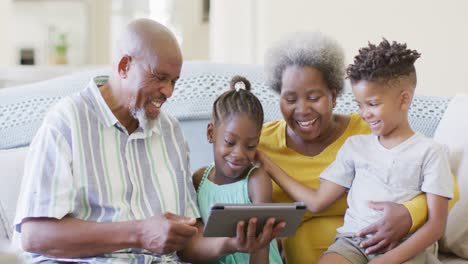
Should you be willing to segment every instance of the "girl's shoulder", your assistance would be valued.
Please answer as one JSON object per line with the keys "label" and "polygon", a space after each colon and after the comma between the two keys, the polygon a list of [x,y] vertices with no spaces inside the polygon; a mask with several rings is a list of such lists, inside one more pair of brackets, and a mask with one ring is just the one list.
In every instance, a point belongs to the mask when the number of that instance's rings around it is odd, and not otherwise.
{"label": "girl's shoulder", "polygon": [[253,203],[266,203],[271,202],[272,190],[272,185],[270,177],[268,176],[266,172],[263,168],[259,167],[253,169],[248,177],[248,191],[250,199]]}
{"label": "girl's shoulder", "polygon": [[205,172],[208,167],[209,166],[204,166],[195,171],[192,176],[192,179],[195,190],[198,190],[198,186],[199,187],[202,180]]}
{"label": "girl's shoulder", "polygon": [[268,175],[267,175],[265,170],[260,166],[252,166],[246,175],[245,178],[248,178],[249,181],[259,179],[263,179],[267,178],[269,179]]}

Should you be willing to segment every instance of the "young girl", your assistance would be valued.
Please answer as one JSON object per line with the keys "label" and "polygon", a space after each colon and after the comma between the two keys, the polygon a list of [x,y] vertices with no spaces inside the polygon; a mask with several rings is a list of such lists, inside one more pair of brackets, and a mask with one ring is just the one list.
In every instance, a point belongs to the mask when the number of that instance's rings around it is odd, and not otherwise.
{"label": "young girl", "polygon": [[[252,165],[254,160],[263,122],[263,109],[259,100],[250,90],[250,82],[243,77],[235,76],[230,83],[230,90],[223,93],[214,101],[212,118],[207,128],[207,139],[213,145],[214,163],[208,166],[198,169],[194,174],[194,184],[197,191],[198,204],[204,222],[206,222],[211,206],[216,203],[262,203],[271,202],[271,181],[264,171]],[[275,239],[269,245],[255,254],[237,253],[224,256],[216,263],[249,263],[276,263],[282,263]]]}

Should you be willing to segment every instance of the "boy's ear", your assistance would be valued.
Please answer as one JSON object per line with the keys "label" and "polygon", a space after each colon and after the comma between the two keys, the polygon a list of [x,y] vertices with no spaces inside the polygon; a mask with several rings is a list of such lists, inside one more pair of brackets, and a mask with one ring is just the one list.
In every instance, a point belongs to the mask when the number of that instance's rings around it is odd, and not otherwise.
{"label": "boy's ear", "polygon": [[409,110],[410,104],[411,106],[412,97],[411,93],[407,90],[406,89],[402,91],[400,95],[400,106],[402,110]]}
{"label": "boy's ear", "polygon": [[132,60],[131,56],[127,55],[124,55],[120,60],[118,64],[118,72],[120,77],[124,79],[127,77],[127,73],[130,68],[131,60]]}
{"label": "boy's ear", "polygon": [[212,122],[209,122],[207,126],[207,138],[209,143],[213,143],[214,142],[213,138],[214,140],[214,126]]}

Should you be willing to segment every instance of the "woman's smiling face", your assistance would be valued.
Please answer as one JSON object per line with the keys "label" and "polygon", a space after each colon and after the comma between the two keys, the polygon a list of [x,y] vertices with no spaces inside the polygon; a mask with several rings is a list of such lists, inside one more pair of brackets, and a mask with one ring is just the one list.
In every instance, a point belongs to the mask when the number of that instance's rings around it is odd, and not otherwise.
{"label": "woman's smiling face", "polygon": [[298,139],[304,142],[312,142],[315,140],[320,140],[321,136],[329,127],[332,119],[334,102],[336,98],[335,93],[331,91],[323,77],[322,72],[315,68],[307,66],[289,66],[284,71],[282,77],[282,83],[280,95],[280,107],[283,117],[287,124],[287,130],[288,136]]}

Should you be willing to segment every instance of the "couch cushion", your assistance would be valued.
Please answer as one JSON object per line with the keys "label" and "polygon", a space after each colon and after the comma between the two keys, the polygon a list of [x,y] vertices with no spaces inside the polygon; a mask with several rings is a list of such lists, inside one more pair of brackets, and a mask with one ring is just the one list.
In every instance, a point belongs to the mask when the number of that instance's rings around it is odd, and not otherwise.
{"label": "couch cushion", "polygon": [[[214,63],[197,61],[184,62],[180,79],[177,83],[173,95],[163,107],[165,111],[182,121],[189,120],[206,120],[210,118],[213,102],[217,96],[226,90],[230,79],[237,74],[246,76],[252,82],[252,91],[258,96],[264,108],[265,116],[265,121],[280,119],[279,102],[278,95],[269,89],[263,81],[263,67],[259,65],[218,64]],[[62,97],[71,93],[79,91],[85,87],[92,76],[109,74],[110,68],[106,67],[77,73],[46,81],[10,88],[0,89],[0,149],[5,149],[28,145],[41,123],[48,108]],[[449,98],[439,97],[415,96],[409,114],[411,127],[427,136],[432,137],[435,129],[447,105]],[[335,112],[340,113],[349,113],[357,110],[356,105],[353,101],[353,97],[348,82],[343,96],[339,97]]]}
{"label": "couch cushion", "polygon": [[98,75],[104,75],[109,73],[109,68],[101,68],[92,70],[80,72],[49,80],[13,87],[0,89],[0,149],[6,149],[29,145],[30,142],[40,125],[45,114],[51,105],[55,103],[64,96],[84,89],[92,77]]}
{"label": "couch cushion", "polygon": [[435,140],[444,144],[448,147],[449,151],[450,161],[453,172],[457,178],[460,195],[460,199],[450,212],[447,224],[446,232],[441,242],[441,250],[445,252],[450,252],[464,258],[468,259],[468,209],[468,180],[468,120],[462,113],[468,113],[468,95],[457,95],[451,101],[434,135]]}
{"label": "couch cushion", "polygon": [[0,222],[0,239],[3,238],[10,239],[13,228],[13,222],[21,181],[23,173],[24,162],[28,147],[24,147],[20,148],[5,150],[0,150]]}
{"label": "couch cushion", "polygon": [[263,105],[265,116],[265,121],[275,120],[282,117],[279,111],[279,100],[278,95],[266,86],[263,80],[263,69],[261,65],[248,65],[222,64],[202,62],[184,62],[181,74],[181,78],[177,81],[175,89],[173,94],[163,106],[166,112],[176,117],[182,121],[188,120],[209,119],[211,116],[213,102],[220,94],[228,90],[230,79],[235,75],[241,75],[246,77],[251,83],[252,87],[252,91],[259,99]]}

